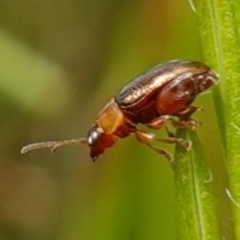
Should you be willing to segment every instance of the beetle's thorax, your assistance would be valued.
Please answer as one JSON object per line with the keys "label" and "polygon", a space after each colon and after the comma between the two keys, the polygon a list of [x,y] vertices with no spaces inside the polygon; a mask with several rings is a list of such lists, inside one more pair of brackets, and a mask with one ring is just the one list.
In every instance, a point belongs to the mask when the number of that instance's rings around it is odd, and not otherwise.
{"label": "beetle's thorax", "polygon": [[135,125],[129,120],[125,117],[122,111],[119,107],[114,98],[112,98],[100,112],[97,117],[95,121],[96,125],[97,125],[103,130],[105,134],[110,135],[115,135],[122,138],[127,136],[132,132],[135,130]]}

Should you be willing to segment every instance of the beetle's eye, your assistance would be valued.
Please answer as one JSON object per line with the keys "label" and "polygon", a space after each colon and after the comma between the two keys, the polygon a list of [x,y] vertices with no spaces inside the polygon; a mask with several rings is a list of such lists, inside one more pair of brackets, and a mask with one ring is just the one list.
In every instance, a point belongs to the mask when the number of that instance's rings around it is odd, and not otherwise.
{"label": "beetle's eye", "polygon": [[88,141],[89,146],[93,147],[94,146],[97,144],[98,136],[99,135],[97,131],[93,131],[93,133],[92,131],[90,136],[89,134]]}
{"label": "beetle's eye", "polygon": [[99,138],[99,137],[101,133],[100,129],[98,128],[93,128],[93,129],[89,131],[88,138],[87,137],[88,145],[91,147],[93,147],[97,145]]}

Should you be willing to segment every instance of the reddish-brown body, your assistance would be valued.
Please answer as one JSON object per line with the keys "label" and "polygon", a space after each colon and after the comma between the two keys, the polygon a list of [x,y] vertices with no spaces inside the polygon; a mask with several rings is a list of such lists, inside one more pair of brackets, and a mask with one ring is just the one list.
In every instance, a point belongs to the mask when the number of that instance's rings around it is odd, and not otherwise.
{"label": "reddish-brown body", "polygon": [[[26,147],[21,152],[26,152],[30,150],[45,147],[50,147],[54,150],[64,145],[77,144],[82,143],[87,145],[91,148],[90,155],[95,160],[107,148],[113,145],[117,139],[126,137],[134,132],[138,141],[145,144],[159,153],[164,154],[168,159],[172,156],[163,149],[154,147],[150,143],[150,141],[161,141],[169,143],[176,143],[188,148],[190,144],[182,139],[178,139],[169,134],[171,136],[166,139],[159,139],[154,134],[143,132],[137,128],[137,124],[144,124],[152,128],[163,128],[170,120],[176,127],[192,127],[196,125],[190,118],[193,113],[200,108],[191,105],[196,96],[214,84],[217,80],[216,74],[207,66],[198,62],[183,60],[176,60],[155,66],[144,73],[135,78],[120,90],[116,96],[110,100],[98,115],[91,129],[89,130],[87,139],[81,139],[58,142],[49,142],[34,144]],[[174,120],[173,117],[179,117],[178,121]]]}

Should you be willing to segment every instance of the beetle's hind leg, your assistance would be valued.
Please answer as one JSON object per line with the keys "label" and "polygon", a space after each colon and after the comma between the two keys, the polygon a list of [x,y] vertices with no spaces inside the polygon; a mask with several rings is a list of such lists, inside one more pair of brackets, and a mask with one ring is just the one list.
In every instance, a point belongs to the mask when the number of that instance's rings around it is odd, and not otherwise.
{"label": "beetle's hind leg", "polygon": [[172,144],[177,144],[183,147],[187,150],[189,150],[191,147],[191,142],[185,140],[180,138],[173,137],[165,138],[167,139],[162,138],[158,138],[155,134],[151,133],[148,133],[141,130],[136,130],[135,135],[137,140],[141,143],[146,145],[158,153],[163,155],[170,161],[174,160],[172,154],[165,150],[165,149],[157,147],[151,145],[151,141],[158,141],[167,143]]}
{"label": "beetle's hind leg", "polygon": [[203,111],[203,107],[197,106],[190,106],[188,107],[182,111],[177,114],[176,115],[181,119],[179,120],[186,121],[191,120],[191,116],[197,111]]}
{"label": "beetle's hind leg", "polygon": [[186,128],[191,130],[195,130],[198,126],[202,124],[202,123],[203,122],[192,119],[191,118],[192,114],[196,112],[197,111],[202,111],[203,109],[202,107],[194,106],[189,106],[189,107],[175,115],[175,116],[179,117],[179,120],[174,120],[176,119],[171,118],[171,122],[174,127],[179,128]]}
{"label": "beetle's hind leg", "polygon": [[170,162],[173,161],[173,157],[171,153],[170,153],[164,149],[155,147],[150,144],[151,141],[156,140],[156,136],[154,134],[145,132],[138,130],[135,133],[136,139],[141,143],[146,145],[158,153],[164,155]]}
{"label": "beetle's hind leg", "polygon": [[190,150],[192,146],[192,142],[189,140],[185,140],[181,138],[178,138],[173,132],[169,130],[167,126],[166,125],[165,129],[169,137],[168,140],[171,139],[172,142],[170,143],[175,143],[183,147],[188,151]]}
{"label": "beetle's hind leg", "polygon": [[149,128],[158,129],[165,127],[170,121],[171,123],[171,116],[169,115],[163,115],[159,117],[154,119],[146,124]]}

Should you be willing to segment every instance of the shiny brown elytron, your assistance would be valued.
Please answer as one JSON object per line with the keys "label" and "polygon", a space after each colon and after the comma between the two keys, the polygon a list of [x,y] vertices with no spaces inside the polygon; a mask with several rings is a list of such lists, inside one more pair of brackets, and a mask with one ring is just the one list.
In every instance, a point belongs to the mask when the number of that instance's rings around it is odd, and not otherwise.
{"label": "shiny brown elytron", "polygon": [[172,123],[175,127],[188,128],[195,128],[197,124],[191,117],[193,113],[202,108],[191,105],[197,95],[209,88],[217,81],[217,75],[206,65],[196,61],[180,60],[174,60],[156,66],[136,77],[121,89],[104,107],[97,116],[95,121],[88,133],[87,138],[82,138],[63,141],[54,141],[30,144],[22,148],[21,152],[25,153],[32,150],[42,148],[51,148],[53,152],[60,147],[67,145],[77,145],[84,144],[90,148],[90,154],[93,160],[97,159],[99,155],[103,153],[105,149],[110,147],[116,142],[118,138],[124,138],[133,133],[138,141],[146,145],[157,152],[164,155],[169,159],[172,159],[172,155],[165,150],[151,145],[151,142],[156,141],[179,144],[188,149],[190,148],[190,142],[177,138],[167,130],[169,136],[165,139],[159,138],[153,134],[138,129],[138,124],[142,124],[155,129],[166,128],[168,123]]}

